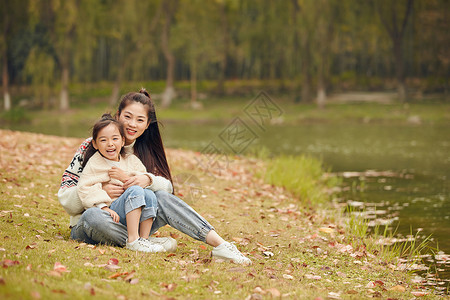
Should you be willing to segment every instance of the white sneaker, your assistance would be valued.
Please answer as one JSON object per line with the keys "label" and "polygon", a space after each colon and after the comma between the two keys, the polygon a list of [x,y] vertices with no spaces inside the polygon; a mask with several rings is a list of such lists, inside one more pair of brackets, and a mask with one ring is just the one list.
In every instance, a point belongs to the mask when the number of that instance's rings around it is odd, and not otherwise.
{"label": "white sneaker", "polygon": [[247,265],[251,265],[252,263],[250,259],[245,256],[237,249],[235,245],[228,242],[225,242],[212,249],[212,256],[216,258],[221,259],[232,261],[237,264]]}
{"label": "white sneaker", "polygon": [[177,241],[174,239],[170,237],[149,237],[148,239],[152,244],[156,245],[160,245],[164,248],[166,252],[175,252],[177,248]]}
{"label": "white sneaker", "polygon": [[150,252],[154,253],[155,252],[165,252],[165,250],[162,245],[154,244],[143,238],[139,238],[134,241],[130,243],[126,242],[126,248],[135,251]]}

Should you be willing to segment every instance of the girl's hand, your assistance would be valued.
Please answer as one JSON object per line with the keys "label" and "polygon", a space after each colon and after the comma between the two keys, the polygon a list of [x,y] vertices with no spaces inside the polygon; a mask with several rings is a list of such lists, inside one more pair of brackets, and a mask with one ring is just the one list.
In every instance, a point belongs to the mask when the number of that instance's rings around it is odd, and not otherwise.
{"label": "girl's hand", "polygon": [[141,175],[137,175],[130,178],[128,180],[124,182],[123,188],[126,189],[130,187],[131,186],[137,185],[143,188],[145,188],[151,184],[151,180],[147,175],[143,174]]}
{"label": "girl's hand", "polygon": [[123,170],[119,168],[114,166],[108,172],[109,176],[122,182],[125,182],[130,179],[130,176]]}
{"label": "girl's hand", "polygon": [[123,194],[124,190],[123,186],[121,186],[109,183],[103,183],[102,185],[102,189],[107,193],[110,198],[114,199],[119,197]]}
{"label": "girl's hand", "polygon": [[120,221],[120,217],[119,216],[116,212],[105,206],[105,207],[102,208],[102,210],[108,211],[111,216],[114,222],[118,223]]}

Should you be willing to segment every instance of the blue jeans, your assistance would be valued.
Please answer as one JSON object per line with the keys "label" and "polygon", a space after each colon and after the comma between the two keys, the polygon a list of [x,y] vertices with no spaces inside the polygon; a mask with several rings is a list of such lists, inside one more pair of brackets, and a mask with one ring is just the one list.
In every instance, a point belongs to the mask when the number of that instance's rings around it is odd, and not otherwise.
{"label": "blue jeans", "polygon": [[[206,242],[206,236],[210,231],[214,229],[206,220],[181,199],[165,191],[155,191],[158,204],[158,208],[153,223],[150,234],[154,233],[163,226],[168,225],[180,231],[197,240]],[[127,230],[125,224],[114,222],[109,213],[97,207],[93,207],[86,210],[82,215],[76,226],[71,229],[71,239],[93,244],[108,244],[120,246],[124,246],[127,238]]]}
{"label": "blue jeans", "polygon": [[131,186],[118,198],[111,203],[110,209],[114,210],[118,214],[120,218],[120,223],[126,226],[126,215],[130,212],[134,210],[142,207],[142,209],[139,223],[151,218],[155,218],[156,217],[158,205],[156,196],[153,191],[143,188],[139,186]]}

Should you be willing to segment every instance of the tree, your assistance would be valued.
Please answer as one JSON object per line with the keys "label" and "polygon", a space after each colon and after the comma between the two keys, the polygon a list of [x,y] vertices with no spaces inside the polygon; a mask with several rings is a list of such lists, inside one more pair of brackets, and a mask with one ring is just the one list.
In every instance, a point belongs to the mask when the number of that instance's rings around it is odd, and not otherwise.
{"label": "tree", "polygon": [[404,63],[404,40],[408,23],[412,14],[414,0],[381,1],[377,1],[372,2],[374,3],[379,17],[392,42],[392,48],[396,72],[397,86],[398,97],[403,102],[406,98],[405,76]]}
{"label": "tree", "polygon": [[166,72],[166,86],[164,91],[162,95],[162,107],[169,107],[172,101],[176,94],[174,86],[175,66],[175,57],[171,49],[169,44],[170,38],[170,31],[172,23],[178,4],[178,0],[164,0],[162,3],[164,19],[164,23],[162,28],[161,39],[161,48],[167,63]]}
{"label": "tree", "polygon": [[1,18],[0,23],[1,25],[0,47],[0,52],[2,56],[2,61],[0,62],[2,65],[2,78],[3,100],[4,111],[9,111],[12,105],[9,90],[10,80],[9,76],[8,59],[8,46],[13,36],[17,31],[18,25],[21,25],[16,21],[22,21],[20,16],[24,14],[21,11],[23,3],[18,3],[13,1],[5,0],[1,0],[0,5],[0,12]]}

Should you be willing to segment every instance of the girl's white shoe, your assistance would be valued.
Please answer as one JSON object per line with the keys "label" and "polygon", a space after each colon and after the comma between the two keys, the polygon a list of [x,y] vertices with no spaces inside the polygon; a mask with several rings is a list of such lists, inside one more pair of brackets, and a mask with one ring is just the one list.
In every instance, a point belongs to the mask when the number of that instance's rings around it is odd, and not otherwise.
{"label": "girl's white shoe", "polygon": [[126,248],[134,251],[149,252],[153,253],[158,252],[164,252],[166,251],[162,245],[152,243],[148,240],[143,238],[139,238],[129,244],[128,239],[126,242]]}

